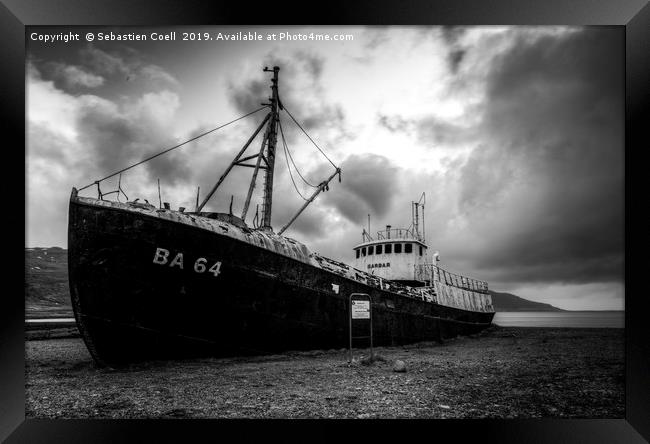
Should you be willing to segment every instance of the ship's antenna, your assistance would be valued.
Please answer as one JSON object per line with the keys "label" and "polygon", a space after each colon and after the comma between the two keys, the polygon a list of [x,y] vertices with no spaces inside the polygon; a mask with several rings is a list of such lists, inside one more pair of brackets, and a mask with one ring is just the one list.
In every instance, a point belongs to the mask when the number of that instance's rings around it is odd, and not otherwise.
{"label": "ship's antenna", "polygon": [[415,233],[415,237],[419,239],[420,235],[419,234],[419,216],[418,211],[419,203],[414,203],[415,216],[414,223]]}
{"label": "ship's antenna", "polygon": [[157,180],[158,184],[158,188],[159,204],[159,208],[162,208],[161,192],[160,187],[160,179],[158,178]]}
{"label": "ship's antenna", "polygon": [[[421,207],[422,211],[422,240],[424,243],[426,239],[425,234],[425,211],[424,211],[426,200],[426,196],[425,192],[423,192],[418,202],[416,204],[415,202],[416,208],[416,217],[417,215],[417,206]],[[418,223],[418,227],[419,225],[419,217],[417,217]],[[418,232],[418,236],[419,238],[419,234]]]}
{"label": "ship's antenna", "polygon": [[196,199],[195,212],[198,213],[199,211],[199,200],[200,186],[198,186],[197,189]]}
{"label": "ship's antenna", "polygon": [[370,222],[370,214],[368,214],[368,231],[369,235],[371,233]]}
{"label": "ship's antenna", "polygon": [[[411,203],[412,221],[411,227],[412,226],[413,228],[413,232],[414,230],[416,234],[417,233],[417,225],[415,217],[415,208],[416,204],[413,200]],[[417,238],[417,234],[413,236]],[[413,234],[413,233],[414,232],[410,233]]]}
{"label": "ship's antenna", "polygon": [[426,241],[425,230],[425,218],[424,203],[422,206],[422,241],[424,242]]}

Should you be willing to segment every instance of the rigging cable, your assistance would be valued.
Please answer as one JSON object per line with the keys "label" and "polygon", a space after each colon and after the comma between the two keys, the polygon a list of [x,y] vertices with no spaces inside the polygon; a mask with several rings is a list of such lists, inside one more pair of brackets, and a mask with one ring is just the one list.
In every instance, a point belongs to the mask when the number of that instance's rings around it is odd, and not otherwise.
{"label": "rigging cable", "polygon": [[318,186],[314,185],[305,179],[303,175],[300,172],[293,158],[286,142],[286,139],[284,135],[282,126],[281,121],[281,119],[278,119],[280,131],[283,143],[285,146],[285,152],[288,153],[289,158],[294,167],[294,168],[304,183],[313,188],[318,188]]}
{"label": "rigging cable", "polygon": [[[287,164],[287,168],[292,182],[295,189],[299,196],[305,201],[309,200],[302,195],[297,186],[293,177],[289,163],[289,156],[287,153],[287,147],[282,128],[280,123],[280,130],[283,146],[283,147],[285,154],[285,160]],[[278,118],[278,122],[280,122],[279,120]]]}
{"label": "rigging cable", "polygon": [[331,164],[334,168],[338,169],[338,168],[332,161],[324,152],[314,141],[304,129],[296,120],[286,107],[286,106],[283,105],[283,110],[287,112],[287,113],[296,124],[303,132],[309,139],[312,143]]}
{"label": "rigging cable", "polygon": [[225,127],[235,122],[258,112],[263,109],[267,108],[267,106],[263,106],[251,112],[224,124],[212,129],[192,138],[156,154],[152,156],[118,171],[91,183],[77,190],[81,191],[95,184],[99,187],[99,183],[114,176],[122,173],[132,168],[155,158],[175,149],[211,133],[217,130]]}

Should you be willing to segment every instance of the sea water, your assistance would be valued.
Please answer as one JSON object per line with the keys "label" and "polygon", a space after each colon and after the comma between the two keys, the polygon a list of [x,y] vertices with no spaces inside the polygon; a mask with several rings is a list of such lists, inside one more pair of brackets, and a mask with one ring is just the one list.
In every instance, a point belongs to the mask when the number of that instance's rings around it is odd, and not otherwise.
{"label": "sea water", "polygon": [[[562,312],[497,312],[494,317],[493,323],[505,327],[555,327],[578,328],[624,328],[624,311],[564,311]],[[29,319],[25,321],[28,323],[48,323],[75,322],[75,318],[51,318],[49,319]]]}
{"label": "sea water", "polygon": [[493,323],[505,327],[555,327],[578,328],[624,328],[625,315],[624,311],[564,311],[560,312],[497,312],[494,317]]}

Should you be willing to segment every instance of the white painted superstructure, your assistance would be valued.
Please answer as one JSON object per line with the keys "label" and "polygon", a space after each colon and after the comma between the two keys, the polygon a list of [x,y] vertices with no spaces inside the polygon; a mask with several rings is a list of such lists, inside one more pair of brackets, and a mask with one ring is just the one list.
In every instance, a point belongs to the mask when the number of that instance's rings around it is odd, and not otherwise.
{"label": "white painted superstructure", "polygon": [[412,202],[412,225],[408,228],[393,228],[388,224],[385,230],[378,231],[376,237],[371,236],[364,228],[362,234],[363,242],[353,247],[354,253],[354,268],[365,272],[378,278],[380,287],[387,288],[397,283],[408,286],[409,290],[421,293],[424,299],[443,305],[472,311],[493,312],[494,310],[487,282],[452,273],[438,266],[440,258],[437,250],[430,257],[424,235],[424,205],[419,202]]}
{"label": "white painted superstructure", "polygon": [[415,277],[414,272],[416,266],[429,263],[427,250],[428,248],[423,239],[412,230],[402,229],[391,229],[389,225],[386,230],[377,233],[377,239],[373,239],[364,232],[364,242],[354,247],[355,254],[354,267],[361,270],[387,280],[413,281]]}

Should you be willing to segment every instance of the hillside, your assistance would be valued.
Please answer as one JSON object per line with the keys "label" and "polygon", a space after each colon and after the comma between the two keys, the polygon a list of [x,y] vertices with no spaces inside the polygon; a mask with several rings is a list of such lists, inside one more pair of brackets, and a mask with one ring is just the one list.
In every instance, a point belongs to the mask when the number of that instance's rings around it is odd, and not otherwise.
{"label": "hillside", "polygon": [[495,311],[500,312],[509,311],[507,312],[516,311],[565,311],[561,309],[548,304],[530,301],[509,293],[490,291]]}
{"label": "hillside", "polygon": [[[50,248],[25,248],[25,298],[28,317],[37,316],[72,316],[72,312],[68,286],[67,263],[67,250],[57,247]],[[508,293],[490,291],[494,306],[496,311],[563,311],[551,305],[530,301]]]}

